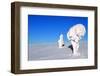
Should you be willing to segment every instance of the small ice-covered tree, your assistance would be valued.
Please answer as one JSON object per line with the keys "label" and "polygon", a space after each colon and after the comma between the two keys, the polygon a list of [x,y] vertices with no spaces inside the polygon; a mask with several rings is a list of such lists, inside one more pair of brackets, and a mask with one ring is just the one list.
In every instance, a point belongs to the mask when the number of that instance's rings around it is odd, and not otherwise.
{"label": "small ice-covered tree", "polygon": [[86,32],[85,28],[83,24],[77,24],[75,25],[71,28],[69,30],[67,34],[67,37],[69,41],[70,41],[73,48],[73,55],[78,56],[80,55],[79,50],[78,52],[79,47],[79,43],[80,39],[84,36]]}
{"label": "small ice-covered tree", "polygon": [[58,39],[58,44],[59,48],[63,48],[64,47],[64,43],[63,34],[61,34],[59,40]]}

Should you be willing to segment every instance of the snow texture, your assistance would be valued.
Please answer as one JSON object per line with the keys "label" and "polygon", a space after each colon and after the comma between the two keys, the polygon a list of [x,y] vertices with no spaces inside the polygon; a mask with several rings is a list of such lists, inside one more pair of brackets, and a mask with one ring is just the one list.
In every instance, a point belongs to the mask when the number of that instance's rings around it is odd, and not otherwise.
{"label": "snow texture", "polygon": [[79,50],[79,45],[80,47],[79,42],[85,34],[86,32],[85,28],[83,24],[77,24],[75,25],[71,28],[69,30],[67,34],[67,37],[70,42],[71,42],[73,49],[73,55],[77,56],[81,54],[78,52]]}
{"label": "snow texture", "polygon": [[58,39],[58,44],[59,48],[63,48],[64,47],[64,43],[63,34],[61,34],[60,37],[59,41]]}

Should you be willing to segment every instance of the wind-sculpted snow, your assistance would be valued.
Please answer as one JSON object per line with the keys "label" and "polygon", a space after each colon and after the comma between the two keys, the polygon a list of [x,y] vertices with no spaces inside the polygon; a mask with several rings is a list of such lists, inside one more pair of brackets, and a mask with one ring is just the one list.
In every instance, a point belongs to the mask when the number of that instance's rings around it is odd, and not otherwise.
{"label": "wind-sculpted snow", "polygon": [[73,49],[73,55],[77,55],[76,56],[80,55],[80,53],[78,51],[80,45],[79,44],[80,41],[85,34],[86,32],[85,28],[83,24],[77,24],[75,25],[69,29],[68,34],[67,32],[67,37],[70,42],[71,42]]}

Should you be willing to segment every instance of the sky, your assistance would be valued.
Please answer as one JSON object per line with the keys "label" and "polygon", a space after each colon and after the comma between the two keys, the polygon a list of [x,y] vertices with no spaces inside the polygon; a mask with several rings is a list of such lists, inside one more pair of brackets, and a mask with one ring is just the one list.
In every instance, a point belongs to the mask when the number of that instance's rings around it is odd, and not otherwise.
{"label": "sky", "polygon": [[29,44],[44,43],[57,43],[58,40],[61,33],[62,35],[63,33],[65,43],[67,41],[68,41],[67,37],[67,33],[72,26],[78,24],[82,24],[84,25],[86,29],[86,33],[83,39],[81,39],[87,41],[88,37],[88,17],[81,17],[65,16],[59,16],[43,15],[28,15],[28,40]]}

